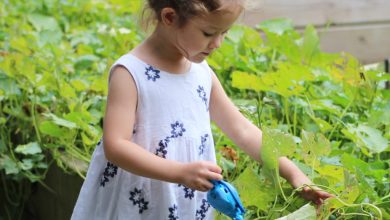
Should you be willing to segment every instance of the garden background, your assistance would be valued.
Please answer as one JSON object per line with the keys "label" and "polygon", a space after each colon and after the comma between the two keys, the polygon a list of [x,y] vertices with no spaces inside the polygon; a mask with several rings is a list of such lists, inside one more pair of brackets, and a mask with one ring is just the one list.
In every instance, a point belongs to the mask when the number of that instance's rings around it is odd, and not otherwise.
{"label": "garden background", "polygon": [[[363,61],[355,55],[340,51],[329,53],[322,50],[318,27],[311,25],[297,26],[289,19],[278,18],[259,22],[251,27],[238,24],[230,30],[222,47],[207,60],[217,74],[227,93],[245,115],[264,131],[263,156],[264,165],[256,164],[240,151],[217,127],[213,126],[218,162],[224,170],[224,178],[235,185],[247,210],[246,219],[288,219],[316,219],[315,208],[297,196],[299,189],[293,190],[277,173],[277,156],[288,156],[320,187],[334,194],[335,198],[327,200],[318,219],[390,219],[389,149],[390,129],[390,92],[388,84],[390,77],[385,71],[386,65],[363,65]],[[142,1],[110,0],[106,1],[60,0],[14,1],[2,0],[0,7],[0,219],[69,219],[95,145],[102,137],[102,126],[107,90],[107,70],[114,61],[144,39],[145,35],[137,23]],[[217,219],[227,219],[219,214]]]}

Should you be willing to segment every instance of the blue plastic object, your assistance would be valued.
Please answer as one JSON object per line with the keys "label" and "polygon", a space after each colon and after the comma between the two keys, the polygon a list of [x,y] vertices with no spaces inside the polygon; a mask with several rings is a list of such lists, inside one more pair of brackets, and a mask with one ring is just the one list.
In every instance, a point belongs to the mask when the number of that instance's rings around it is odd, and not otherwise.
{"label": "blue plastic object", "polygon": [[211,181],[214,185],[214,187],[208,191],[207,196],[208,201],[210,205],[220,212],[230,217],[234,220],[244,220],[243,215],[244,217],[245,210],[242,205],[238,194],[235,188],[230,184],[222,180],[218,181],[213,180]]}

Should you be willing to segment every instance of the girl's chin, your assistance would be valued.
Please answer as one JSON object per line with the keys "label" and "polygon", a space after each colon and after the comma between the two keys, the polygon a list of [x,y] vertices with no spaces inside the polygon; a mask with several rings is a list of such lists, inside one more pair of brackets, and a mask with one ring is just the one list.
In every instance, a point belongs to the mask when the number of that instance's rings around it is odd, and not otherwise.
{"label": "girl's chin", "polygon": [[199,54],[199,55],[191,57],[187,60],[191,60],[189,61],[196,63],[200,63],[204,61],[207,57],[207,55],[203,54]]}

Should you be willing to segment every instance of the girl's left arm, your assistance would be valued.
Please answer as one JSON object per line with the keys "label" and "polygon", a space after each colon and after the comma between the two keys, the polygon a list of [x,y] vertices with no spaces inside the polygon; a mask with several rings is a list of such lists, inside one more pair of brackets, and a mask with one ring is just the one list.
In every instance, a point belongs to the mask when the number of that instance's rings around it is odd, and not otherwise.
{"label": "girl's left arm", "polygon": [[[212,74],[212,88],[210,98],[210,110],[211,120],[215,122],[218,127],[238,146],[245,152],[253,158],[261,163],[260,155],[262,144],[262,131],[241,114],[237,107],[232,102],[224,91],[222,86],[215,74]],[[298,188],[304,185],[312,185],[312,183],[308,177],[290,160],[286,157],[281,157],[279,160],[279,169],[280,175],[288,181],[294,188]],[[332,196],[329,194],[319,190],[312,190],[308,189],[302,190],[302,196],[306,199],[310,200],[318,204],[320,204],[322,200]]]}

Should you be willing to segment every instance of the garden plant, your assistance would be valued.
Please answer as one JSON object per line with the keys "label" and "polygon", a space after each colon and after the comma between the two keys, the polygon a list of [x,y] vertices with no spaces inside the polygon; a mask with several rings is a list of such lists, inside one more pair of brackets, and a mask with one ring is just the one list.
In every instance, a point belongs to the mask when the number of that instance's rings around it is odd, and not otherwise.
{"label": "garden plant", "polygon": [[[223,169],[224,179],[235,186],[246,210],[245,219],[390,219],[390,185],[389,181],[390,149],[390,89],[385,87],[390,77],[380,65],[370,69],[363,65],[351,54],[341,52],[332,54],[323,52],[320,48],[321,37],[313,26],[307,26],[303,32],[295,30],[292,22],[287,19],[275,19],[262,22],[255,28],[237,24],[230,30],[223,45],[208,60],[230,97],[245,115],[263,130],[262,164],[255,163],[236,147],[217,127],[213,127],[218,163]],[[143,1],[109,0],[105,1],[61,0],[14,1],[6,0],[0,2],[0,202],[0,219],[21,219],[25,203],[30,197],[32,184],[45,184],[45,177],[50,166],[57,165],[65,172],[76,174],[83,178],[95,146],[102,136],[102,120],[105,109],[108,69],[115,59],[143,40],[146,32],[139,29],[137,22]],[[316,213],[316,207],[300,198],[298,193],[304,188],[292,189],[278,174],[277,158],[281,156],[286,156],[293,160],[313,181],[315,185],[306,187],[317,187],[334,194]],[[218,213],[216,219],[229,219]]]}

